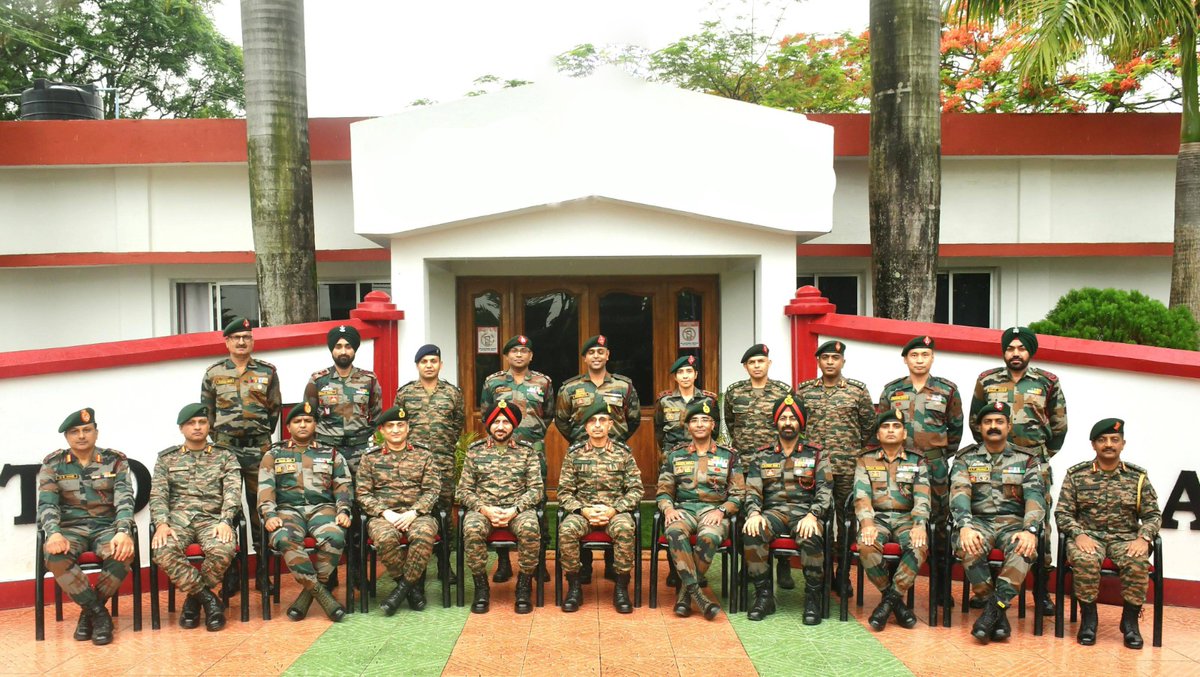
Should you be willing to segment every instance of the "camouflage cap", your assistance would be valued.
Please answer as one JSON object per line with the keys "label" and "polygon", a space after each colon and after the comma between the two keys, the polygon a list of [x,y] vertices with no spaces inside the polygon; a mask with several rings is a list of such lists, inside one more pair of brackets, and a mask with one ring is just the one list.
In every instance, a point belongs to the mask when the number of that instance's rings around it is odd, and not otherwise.
{"label": "camouflage cap", "polygon": [[518,335],[511,338],[505,343],[501,352],[506,355],[511,350],[519,346],[524,347],[532,351],[532,341],[526,336],[522,335]]}
{"label": "camouflage cap", "polygon": [[741,358],[741,363],[744,364],[753,357],[760,356],[769,357],[769,348],[764,344],[760,344],[753,345],[745,351]]}
{"label": "camouflage cap", "polygon": [[686,355],[678,358],[671,366],[668,373],[675,374],[680,368],[687,367],[693,367],[695,370],[697,363],[697,358],[693,355]]}
{"label": "camouflage cap", "polygon": [[420,362],[423,357],[431,355],[441,357],[440,349],[437,345],[431,344],[427,344],[420,347],[416,352],[414,363]]}
{"label": "camouflage cap", "polygon": [[927,335],[915,337],[908,341],[902,348],[901,355],[906,356],[911,350],[919,348],[926,348],[930,350],[935,350],[935,340],[930,336]]}
{"label": "camouflage cap", "polygon": [[1001,401],[994,401],[983,405],[977,412],[977,417],[980,423],[985,416],[995,414],[1001,414],[1011,422],[1011,407],[1007,402]]}
{"label": "camouflage cap", "polygon": [[823,354],[830,353],[834,353],[845,356],[845,344],[839,340],[831,340],[825,342],[818,347],[815,353],[815,357],[819,357]]}
{"label": "camouflage cap", "polygon": [[508,400],[500,400],[492,407],[485,412],[483,418],[485,429],[490,429],[491,425],[498,417],[503,416],[508,419],[514,428],[518,426],[522,418],[522,414],[519,408],[514,406],[509,406]]}
{"label": "camouflage cap", "polygon": [[306,416],[311,418],[315,418],[314,410],[310,402],[306,401],[292,407],[289,411],[284,424],[290,424],[294,419],[302,416]]}
{"label": "camouflage cap", "polygon": [[716,405],[710,398],[702,397],[689,404],[687,408],[683,419],[685,424],[689,422],[694,417],[698,415],[708,416],[715,419]]}
{"label": "camouflage cap", "polygon": [[589,421],[593,416],[602,415],[612,416],[612,410],[610,405],[602,398],[597,398],[593,403],[582,412],[581,421],[585,422]]}
{"label": "camouflage cap", "polygon": [[1122,435],[1124,438],[1125,428],[1125,421],[1118,418],[1105,418],[1093,425],[1089,434],[1089,440],[1094,441],[1099,437],[1106,434],[1115,433]]}
{"label": "camouflage cap", "polygon": [[64,433],[74,427],[85,425],[90,423],[95,425],[95,418],[94,409],[87,407],[82,409],[75,411],[68,415],[61,424],[58,430],[59,433]]}
{"label": "camouflage cap", "polygon": [[358,349],[361,343],[361,337],[359,332],[354,326],[346,325],[341,325],[330,330],[327,334],[327,346],[329,350],[332,350],[340,340],[344,338],[354,350]]}
{"label": "camouflage cap", "polygon": [[876,431],[885,423],[889,421],[897,421],[903,423],[906,416],[902,410],[893,408],[882,412],[877,415],[874,422],[873,430]]}
{"label": "camouflage cap", "polygon": [[378,427],[392,421],[407,422],[407,415],[405,409],[401,406],[393,406],[380,414],[374,422],[374,426]]}
{"label": "camouflage cap", "polygon": [[193,403],[184,406],[179,412],[177,416],[177,425],[181,426],[193,418],[198,417],[208,417],[208,411],[206,405],[199,403]]}
{"label": "camouflage cap", "polygon": [[1015,326],[1005,330],[1002,334],[1001,341],[1001,347],[1002,351],[1008,348],[1014,338],[1018,339],[1032,357],[1037,352],[1038,346],[1038,341],[1034,332],[1027,327]]}
{"label": "camouflage cap", "polygon": [[585,355],[590,348],[597,347],[602,347],[608,349],[608,341],[605,335],[599,334],[600,335],[591,336],[583,342],[581,349],[581,355]]}
{"label": "camouflage cap", "polygon": [[776,424],[784,412],[790,409],[799,421],[802,430],[806,427],[807,412],[805,407],[801,401],[797,401],[791,393],[775,401],[772,408],[772,422]]}
{"label": "camouflage cap", "polygon": [[223,328],[223,336],[228,337],[235,333],[249,331],[253,328],[249,319],[241,316],[236,316]]}

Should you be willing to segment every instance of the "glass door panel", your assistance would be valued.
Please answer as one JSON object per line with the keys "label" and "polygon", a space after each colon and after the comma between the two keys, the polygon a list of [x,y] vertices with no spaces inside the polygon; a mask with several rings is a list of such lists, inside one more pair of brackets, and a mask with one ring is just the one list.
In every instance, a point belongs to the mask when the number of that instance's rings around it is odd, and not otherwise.
{"label": "glass door panel", "polygon": [[523,298],[524,321],[523,333],[530,338],[534,348],[534,361],[531,368],[548,375],[557,389],[563,382],[579,373],[580,317],[579,298],[577,294],[567,291],[551,291]]}
{"label": "glass door panel", "polygon": [[643,407],[648,406],[653,407],[655,365],[654,360],[654,298],[652,294],[641,294],[621,292],[610,292],[599,295],[599,333],[605,335],[610,347],[609,372],[624,375],[633,381]]}

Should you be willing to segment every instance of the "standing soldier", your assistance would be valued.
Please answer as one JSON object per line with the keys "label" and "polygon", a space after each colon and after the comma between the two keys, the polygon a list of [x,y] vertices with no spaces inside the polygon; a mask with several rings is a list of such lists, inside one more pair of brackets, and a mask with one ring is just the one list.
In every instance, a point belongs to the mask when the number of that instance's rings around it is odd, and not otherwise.
{"label": "standing soldier", "polygon": [[660,465],[669,451],[690,441],[690,437],[683,422],[683,417],[688,407],[696,397],[707,398],[715,405],[717,398],[716,394],[707,390],[698,389],[694,386],[698,377],[697,359],[693,354],[679,357],[671,366],[670,371],[676,383],[675,389],[661,392],[656,399],[654,419],[655,442],[658,448]]}
{"label": "standing soldier", "polygon": [[[792,392],[791,386],[781,381],[768,379],[768,374],[771,363],[768,346],[756,343],[744,352],[741,361],[750,378],[733,383],[726,389],[723,406],[724,421],[733,447],[740,459],[743,473],[747,472],[757,450],[772,444],[777,437],[777,431],[773,422],[773,404]],[[794,589],[789,562],[781,559],[778,564],[778,579],[780,588]]]}
{"label": "standing soldier", "polygon": [[[206,405],[198,403],[184,406],[176,417],[184,442],[159,452],[155,465],[149,503],[153,533],[151,544],[152,556],[174,585],[186,594],[179,620],[180,626],[190,630],[198,626],[201,604],[205,612],[207,630],[216,632],[225,626],[225,619],[222,602],[213,592],[233,561],[238,544],[234,540],[233,525],[241,508],[241,486],[240,465],[230,451],[208,443],[209,423]],[[186,550],[193,543],[198,543],[205,557],[199,571],[187,559]]]}
{"label": "standing soldier", "polygon": [[[239,461],[247,504],[252,507],[257,503],[259,470],[263,453],[270,447],[281,409],[280,385],[275,366],[252,357],[254,342],[250,321],[243,317],[235,317],[223,330],[229,357],[208,367],[202,382],[201,402],[206,406],[213,442],[231,451]],[[257,510],[251,509],[249,513],[253,542],[261,543],[261,521]],[[258,557],[259,588],[266,585],[264,569],[265,557]]]}
{"label": "standing soldier", "polygon": [[[407,414],[402,407],[392,407],[381,414],[375,421],[384,438],[384,446],[370,449],[363,455],[356,481],[356,496],[367,521],[368,532],[388,573],[396,582],[396,588],[379,604],[385,615],[392,616],[406,598],[411,609],[419,611],[426,607],[424,591],[425,573],[438,533],[438,524],[432,514],[440,493],[441,476],[428,449],[410,442]],[[402,547],[401,538],[406,539],[407,547]]]}
{"label": "standing soldier", "polygon": [[[920,455],[904,446],[906,431],[903,424],[904,411],[889,408],[878,415],[875,421],[877,446],[865,450],[858,458],[855,473],[854,512],[859,524],[859,554],[870,581],[882,594],[882,600],[869,617],[869,624],[877,631],[884,629],[890,615],[894,615],[898,624],[907,629],[915,627],[918,619],[905,602],[905,596],[915,582],[919,569],[926,559],[931,496],[927,464]],[[895,575],[891,577],[883,558],[883,547],[889,543],[898,543],[902,553]]]}
{"label": "standing soldier", "polygon": [[356,474],[361,454],[372,444],[374,428],[372,422],[381,414],[382,392],[374,372],[354,367],[353,362],[362,337],[354,326],[343,325],[332,329],[327,334],[327,343],[335,365],[312,374],[304,392],[304,399],[311,404],[317,415],[317,439],[320,444],[336,449],[347,463],[352,475]]}
{"label": "standing soldier", "polygon": [[798,542],[806,581],[804,625],[816,625],[822,621],[821,598],[823,594],[825,544],[822,523],[832,507],[832,473],[828,457],[819,445],[801,441],[807,418],[804,406],[789,394],[774,403],[772,416],[777,432],[776,441],[757,451],[746,481],[746,522],[743,532],[748,575],[755,585],[755,599],[748,613],[749,620],[759,621],[776,611],[770,584],[769,543],[776,538],[791,536]]}
{"label": "standing soldier", "polygon": [[519,408],[508,406],[507,400],[501,400],[483,415],[483,422],[489,436],[471,445],[465,459],[455,497],[466,512],[461,527],[462,543],[476,589],[471,612],[486,613],[490,605],[490,591],[487,573],[487,540],[494,528],[506,528],[513,532],[518,542],[518,574],[515,599],[515,613],[524,614],[532,612],[532,578],[538,566],[541,531],[536,509],[543,499],[544,491],[537,453],[529,443],[515,439],[513,432],[522,418]]}
{"label": "standing soldier", "polygon": [[[951,520],[958,531],[955,551],[962,560],[965,574],[977,597],[987,597],[983,612],[972,627],[972,635],[981,642],[1007,639],[1012,632],[1005,611],[1028,574],[1030,566],[1037,556],[1037,531],[1044,519],[1045,504],[1037,459],[1009,442],[1011,409],[1004,401],[986,404],[977,412],[984,442],[966,447],[956,458],[951,476],[950,499]],[[1003,551],[1004,561],[993,588],[988,556],[994,547]]]}
{"label": "standing soldier", "polygon": [[[259,493],[258,508],[273,549],[281,553],[288,568],[303,589],[286,613],[293,621],[303,620],[314,598],[333,622],[341,622],[346,610],[331,595],[327,585],[340,560],[345,544],[345,529],[350,526],[352,501],[351,478],[343,458],[333,449],[319,444],[315,439],[316,423],[312,404],[305,402],[290,410],[286,423],[292,439],[275,444],[264,456],[259,475]],[[305,536],[310,536],[318,543],[315,567],[304,547]]]}
{"label": "standing soldier", "polygon": [[[38,475],[38,524],[46,538],[44,548],[46,566],[60,587],[82,608],[74,635],[77,641],[92,640],[95,645],[107,645],[113,640],[113,624],[104,602],[116,593],[129,571],[134,549],[133,538],[134,498],[126,456],[117,450],[96,448],[98,432],[93,408],[85,408],[69,414],[59,427],[70,448],[56,451],[45,457]],[[76,562],[84,551],[92,551],[104,561],[94,589]]]}
{"label": "standing soldier", "polygon": [[623,443],[610,439],[609,434],[613,424],[609,404],[596,400],[584,414],[589,440],[574,443],[566,452],[560,474],[558,497],[560,508],[567,513],[559,527],[558,552],[569,586],[561,607],[564,612],[576,612],[582,603],[583,595],[579,579],[581,539],[591,531],[603,529],[613,540],[615,579],[613,603],[618,613],[627,614],[633,611],[628,589],[637,535],[631,511],[638,509],[643,492],[641,473],[629,447]]}
{"label": "standing soldier", "polygon": [[[987,370],[980,374],[975,385],[970,411],[975,412],[989,402],[1002,401],[1010,406],[1013,413],[1011,441],[1037,458],[1041,466],[1042,479],[1046,493],[1047,520],[1043,538],[1050,539],[1049,510],[1052,504],[1050,491],[1053,482],[1050,460],[1063,446],[1068,426],[1065,397],[1057,376],[1045,370],[1029,365],[1039,346],[1036,336],[1030,328],[1017,326],[1004,331],[1000,342],[1006,366]],[[1054,607],[1046,593],[1039,602],[1042,615],[1053,615]],[[978,420],[972,415],[969,427],[976,442],[982,441]],[[1047,546],[1047,559],[1051,550]]]}
{"label": "standing soldier", "polygon": [[[855,468],[858,456],[871,440],[875,419],[874,405],[865,384],[859,381],[845,378],[842,373],[845,362],[845,343],[833,339],[824,343],[815,351],[821,376],[799,384],[796,389],[797,396],[808,415],[806,437],[823,449],[828,456],[833,472],[833,503],[836,514],[837,542],[844,543],[846,538],[845,523],[845,512],[848,499],[854,492]],[[835,590],[843,597],[853,594],[848,577],[843,578],[841,573],[846,564],[839,561],[838,572],[835,577]],[[841,588],[845,581],[845,591]]]}
{"label": "standing soldier", "polygon": [[[912,338],[902,349],[901,354],[908,369],[908,376],[892,381],[884,387],[877,408],[880,413],[890,408],[903,411],[907,438],[906,446],[913,449],[927,461],[931,489],[931,521],[935,530],[944,531],[948,513],[949,471],[952,456],[958,450],[962,437],[963,421],[962,404],[958,388],[952,381],[930,374],[934,360],[935,340],[928,335]],[[947,539],[936,539],[932,566],[944,567],[948,551]],[[945,590],[937,590],[938,604],[953,604],[953,599],[945,599]]]}
{"label": "standing soldier", "polygon": [[[537,451],[544,484],[547,476],[544,439],[550,423],[554,418],[555,401],[552,380],[546,375],[529,368],[533,358],[533,347],[529,338],[522,334],[509,339],[502,349],[507,361],[510,369],[492,374],[484,381],[480,401],[481,410],[489,410],[500,400],[505,400],[521,411],[521,423],[512,434],[519,441],[528,442]],[[492,580],[498,583],[511,579],[512,573],[509,549],[497,549],[498,566]]]}
{"label": "standing soldier", "polygon": [[[705,576],[721,543],[730,537],[728,515],[735,515],[740,508],[744,492],[744,477],[734,450],[717,443],[713,436],[715,407],[705,398],[690,404],[683,420],[691,435],[691,442],[668,453],[659,475],[657,490],[658,510],[664,514],[665,536],[669,545],[669,553],[681,580],[674,611],[679,617],[688,617],[693,602],[706,619],[711,620],[721,611],[719,605],[704,592]],[[695,545],[690,542],[694,535]]]}
{"label": "standing soldier", "polygon": [[1077,640],[1081,645],[1095,644],[1097,624],[1096,602],[1099,590],[1101,564],[1107,557],[1119,568],[1124,605],[1120,626],[1125,646],[1136,650],[1143,647],[1138,621],[1146,595],[1149,570],[1149,551],[1161,527],[1161,515],[1156,494],[1143,469],[1120,460],[1125,444],[1125,421],[1109,417],[1098,422],[1090,430],[1091,443],[1096,455],[1095,459],[1078,464],[1069,469],[1063,484],[1055,516],[1059,531],[1066,536],[1068,558],[1073,568],[1075,598],[1079,600],[1082,614]]}

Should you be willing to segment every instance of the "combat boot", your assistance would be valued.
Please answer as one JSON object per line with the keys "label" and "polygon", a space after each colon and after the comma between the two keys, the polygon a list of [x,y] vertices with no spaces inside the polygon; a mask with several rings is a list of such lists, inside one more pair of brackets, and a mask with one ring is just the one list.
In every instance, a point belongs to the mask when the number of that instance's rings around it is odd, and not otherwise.
{"label": "combat boot", "polygon": [[869,624],[874,630],[881,631],[885,628],[892,614],[895,599],[893,596],[893,592],[890,588],[885,590],[882,598],[880,602],[870,615],[868,619]]}
{"label": "combat boot", "polygon": [[189,629],[197,628],[199,622],[201,602],[198,595],[194,593],[187,595],[182,605],[179,620],[179,624],[182,628]]}
{"label": "combat boot", "polygon": [[481,574],[473,574],[474,589],[475,588],[471,611],[478,614],[487,613],[490,605],[490,592],[488,576],[485,573]]}
{"label": "combat boot", "polygon": [[616,579],[614,587],[613,601],[614,607],[618,613],[625,614],[630,614],[633,610],[633,605],[629,596],[629,591],[630,573],[616,574]]}
{"label": "combat boot", "polygon": [[[1077,642],[1082,645],[1090,646],[1095,644],[1098,621],[1097,607],[1095,602],[1090,603],[1080,602],[1080,608],[1081,614],[1080,625],[1077,635]],[[1124,632],[1124,616],[1122,622],[1122,632]]]}
{"label": "combat boot", "polygon": [[92,623],[91,616],[85,608],[81,607],[80,611],[80,615],[73,637],[77,641],[86,641],[92,639]]}
{"label": "combat boot", "polygon": [[979,641],[984,644],[988,643],[1001,617],[1005,616],[1008,604],[999,601],[994,595],[989,597],[982,613],[973,626],[972,635]]}
{"label": "combat boot", "polygon": [[112,619],[102,600],[87,607],[87,613],[91,616],[92,632],[92,640],[93,644],[99,646],[106,645],[112,642],[114,629]]}
{"label": "combat boot", "polygon": [[1140,632],[1139,623],[1139,619],[1142,609],[1141,605],[1131,604],[1125,601],[1124,605],[1120,630],[1123,632],[1124,645],[1128,648],[1139,650],[1143,648],[1144,642]]}
{"label": "combat boot", "polygon": [[517,576],[514,609],[517,614],[527,614],[533,611],[533,607],[531,599],[532,589],[532,575],[520,571]]}
{"label": "combat boot", "polygon": [[409,593],[409,584],[402,578],[398,580],[395,588],[379,605],[385,616],[390,616],[394,615]]}
{"label": "combat boot", "polygon": [[805,592],[805,605],[803,615],[803,625],[817,625],[821,623],[822,619],[822,610],[821,597],[824,592],[823,588],[819,586],[806,585]]}
{"label": "combat boot", "polygon": [[305,589],[304,588],[289,607],[286,613],[289,618],[294,621],[298,621],[303,620],[306,616],[313,600],[313,594],[311,590]]}
{"label": "combat boot", "polygon": [[202,588],[197,594],[199,601],[203,606],[205,614],[205,624],[208,631],[213,632],[221,630],[226,624],[226,619],[222,602],[209,588]]}
{"label": "combat boot", "polygon": [[410,609],[414,611],[423,611],[427,606],[427,600],[425,594],[426,575],[422,574],[417,581],[414,582],[408,590],[407,599]]}
{"label": "combat boot", "polygon": [[312,595],[314,600],[319,604],[329,619],[334,622],[341,622],[344,618],[346,614],[344,607],[332,596],[328,589],[320,585],[314,586]]}
{"label": "combat boot", "polygon": [[991,634],[991,640],[996,641],[1006,641],[1011,635],[1011,628],[1006,613],[1000,616]]}
{"label": "combat boot", "polygon": [[914,612],[908,607],[903,595],[894,589],[891,590],[892,596],[892,611],[897,624],[906,629],[912,629],[917,625],[918,620]]}
{"label": "combat boot", "polygon": [[1051,600],[1048,593],[1043,593],[1038,604],[1039,610],[1042,616],[1054,616],[1056,612],[1055,604]]}
{"label": "combat boot", "polygon": [[755,597],[746,617],[751,621],[761,621],[776,611],[776,607],[774,598],[768,579],[764,578],[754,581],[755,589]]}
{"label": "combat boot", "polygon": [[706,619],[711,621],[717,616],[720,611],[720,607],[716,602],[709,598],[702,588],[697,584],[686,587],[687,593],[691,601],[695,602],[697,609],[703,614]]}
{"label": "combat boot", "polygon": [[583,595],[578,573],[568,573],[566,576],[568,584],[568,589],[562,603],[562,611],[569,613],[576,612],[581,606]]}
{"label": "combat boot", "polygon": [[795,583],[792,577],[790,562],[788,558],[777,558],[776,573],[777,584],[780,589],[791,590],[795,588]]}
{"label": "combat boot", "polygon": [[497,552],[498,560],[498,564],[495,572],[492,578],[492,582],[501,583],[506,582],[511,579],[513,575],[513,571],[511,563],[511,550],[504,549]]}
{"label": "combat boot", "polygon": [[690,616],[691,610],[691,601],[688,588],[681,585],[677,591],[677,598],[673,610],[676,615],[680,617],[686,617]]}

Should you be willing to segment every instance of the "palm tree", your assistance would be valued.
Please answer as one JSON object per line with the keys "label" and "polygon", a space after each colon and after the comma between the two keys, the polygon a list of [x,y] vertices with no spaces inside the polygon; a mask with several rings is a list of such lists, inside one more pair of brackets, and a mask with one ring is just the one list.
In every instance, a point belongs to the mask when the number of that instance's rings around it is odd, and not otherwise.
{"label": "palm tree", "polygon": [[1100,46],[1119,59],[1132,58],[1172,40],[1177,40],[1181,59],[1182,108],[1181,143],[1177,158],[1174,227],[1174,248],[1170,297],[1170,306],[1184,305],[1200,319],[1200,105],[1197,74],[1197,6],[1195,0],[946,0],[947,20],[962,24],[974,22],[988,24],[1001,20],[1031,27],[1031,40],[1013,53],[1015,66],[1031,81],[1044,81],[1081,56],[1089,46]]}

